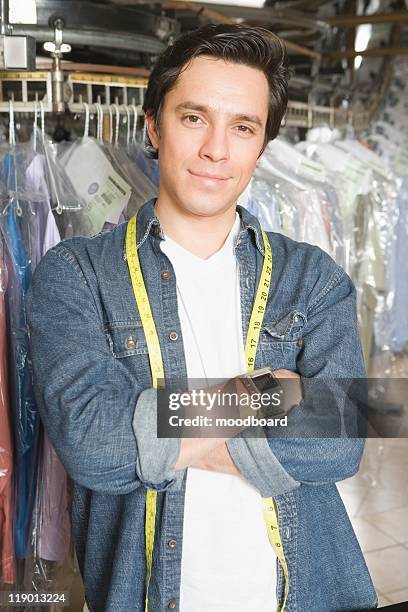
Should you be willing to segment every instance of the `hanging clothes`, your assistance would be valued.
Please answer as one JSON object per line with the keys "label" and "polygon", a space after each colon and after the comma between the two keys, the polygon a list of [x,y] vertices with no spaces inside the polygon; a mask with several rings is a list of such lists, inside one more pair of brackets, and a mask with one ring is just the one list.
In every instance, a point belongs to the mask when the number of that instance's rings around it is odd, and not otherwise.
{"label": "hanging clothes", "polygon": [[340,265],[344,264],[342,221],[338,212],[337,192],[328,184],[323,166],[310,160],[304,155],[300,153],[290,144],[279,139],[269,143],[259,161],[250,183],[250,191],[244,196],[246,203],[239,198],[239,202],[246,206],[261,220],[266,229],[278,231],[300,242],[304,241],[318,246],[331,255]]}
{"label": "hanging clothes", "polygon": [[[31,364],[29,357],[28,332],[25,310],[25,295],[28,289],[32,274],[29,257],[23,240],[16,208],[18,203],[12,200],[3,214],[3,223],[7,238],[5,254],[5,258],[9,281],[6,294],[10,343],[9,366],[11,385],[10,394],[13,417],[16,458],[17,504],[15,523],[15,550],[17,559],[24,559],[29,536],[29,530],[35,495],[38,459],[39,417],[34,395]],[[3,171],[8,172],[12,171],[14,161],[11,156],[3,164]]]}
{"label": "hanging clothes", "polygon": [[[63,561],[69,553],[71,542],[71,533],[69,487],[67,474],[48,438],[45,431],[43,435],[42,452],[38,480],[41,491],[37,497],[39,507],[36,514],[36,522],[32,528],[36,534],[37,549],[33,551],[36,558],[52,561]],[[30,256],[33,270],[48,250],[60,242],[60,235],[51,209],[49,192],[46,177],[46,160],[44,155],[39,153],[33,158],[26,171],[26,191],[43,194],[41,201],[31,202],[30,230],[35,239],[30,241]]]}
{"label": "hanging clothes", "polygon": [[294,146],[279,139],[269,143],[259,161],[249,185],[238,201],[256,215],[265,229],[280,232],[296,240],[315,244],[331,255],[349,274],[357,288],[357,305],[361,338],[366,366],[376,346],[399,351],[408,341],[408,316],[404,307],[404,281],[401,285],[401,291],[397,290],[397,278],[406,249],[406,200],[399,180],[376,154],[352,139],[329,142],[319,142],[312,130],[310,140]]}
{"label": "hanging clothes", "polygon": [[406,298],[408,294],[408,277],[403,272],[406,263],[408,252],[408,153],[408,137],[406,129],[406,118],[408,103],[408,89],[407,85],[408,65],[404,58],[396,58],[393,70],[394,74],[381,111],[378,118],[371,126],[365,139],[367,144],[373,149],[385,168],[392,168],[393,172],[399,180],[394,186],[394,192],[396,196],[395,205],[386,225],[392,225],[393,233],[390,239],[390,260],[385,272],[385,294],[386,314],[378,325],[377,334],[380,339],[382,347],[395,353],[403,351],[408,345],[408,310],[406,306]]}
{"label": "hanging clothes", "polygon": [[408,259],[408,175],[402,179],[402,184],[397,197],[397,217],[395,235],[395,239],[392,241],[390,266],[388,280],[388,290],[392,296],[391,300],[393,305],[392,312],[389,323],[391,327],[391,339],[390,346],[392,351],[397,352],[403,351],[408,342],[408,274],[406,273],[405,266]]}
{"label": "hanging clothes", "polygon": [[71,237],[75,235],[92,236],[107,228],[114,226],[130,216],[146,201],[157,194],[157,189],[129,157],[124,149],[111,145],[106,145],[90,137],[85,137],[76,142],[62,147],[63,152],[59,159],[69,179],[86,205],[82,209],[66,215],[60,226],[60,230],[64,238]]}
{"label": "hanging clothes", "polygon": [[145,153],[140,143],[131,143],[127,148],[127,154],[131,161],[135,163],[138,168],[150,181],[152,185],[156,187],[158,191],[160,180],[160,174],[158,160],[149,158]]}
{"label": "hanging clothes", "polygon": [[5,307],[5,294],[7,283],[7,274],[4,261],[3,248],[3,243],[0,235],[0,546],[1,550],[0,581],[11,584],[15,582],[16,578],[13,536],[13,523],[12,518],[14,513],[13,484],[14,461],[8,383],[6,314]]}

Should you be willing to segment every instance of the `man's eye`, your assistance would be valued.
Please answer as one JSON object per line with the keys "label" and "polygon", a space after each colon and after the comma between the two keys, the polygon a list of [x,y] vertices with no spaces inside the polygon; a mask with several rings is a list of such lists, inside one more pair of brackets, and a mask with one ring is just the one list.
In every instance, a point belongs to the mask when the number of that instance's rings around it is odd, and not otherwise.
{"label": "man's eye", "polygon": [[243,133],[253,133],[253,130],[247,126],[243,125],[239,125],[237,130]]}
{"label": "man's eye", "polygon": [[184,118],[190,123],[197,124],[199,120],[200,120],[198,116],[194,115],[188,115]]}

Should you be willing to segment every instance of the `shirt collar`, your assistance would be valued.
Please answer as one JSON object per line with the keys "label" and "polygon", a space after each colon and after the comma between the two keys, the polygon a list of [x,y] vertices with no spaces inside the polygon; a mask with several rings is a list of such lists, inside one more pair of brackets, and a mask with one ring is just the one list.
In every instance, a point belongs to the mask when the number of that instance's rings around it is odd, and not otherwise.
{"label": "shirt collar", "polygon": [[[139,249],[151,232],[162,239],[164,239],[164,232],[159,220],[155,215],[154,206],[157,198],[152,198],[141,207],[138,212],[137,232],[136,241],[137,249]],[[240,205],[237,205],[236,209],[241,219],[241,227],[238,240],[245,232],[252,233],[256,246],[264,257],[264,246],[260,224],[256,217],[252,215],[249,211]],[[123,259],[126,259],[126,242],[124,240]]]}

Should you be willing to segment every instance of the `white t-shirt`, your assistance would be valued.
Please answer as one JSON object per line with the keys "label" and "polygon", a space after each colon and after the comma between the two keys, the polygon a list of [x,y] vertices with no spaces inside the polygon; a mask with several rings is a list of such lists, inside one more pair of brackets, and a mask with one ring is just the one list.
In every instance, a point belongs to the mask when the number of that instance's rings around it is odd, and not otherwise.
{"label": "white t-shirt", "polygon": [[[180,605],[181,612],[274,612],[276,608],[276,556],[269,541],[263,517],[260,492],[239,476],[188,468],[187,475],[184,515]],[[234,240],[240,229],[240,217],[236,212],[236,220],[223,247],[209,258],[204,260],[185,249],[167,236],[161,243],[162,250],[170,259],[176,275],[178,308],[184,344],[188,378],[229,378],[245,372],[246,367],[242,333],[239,276],[239,268],[233,252]]]}

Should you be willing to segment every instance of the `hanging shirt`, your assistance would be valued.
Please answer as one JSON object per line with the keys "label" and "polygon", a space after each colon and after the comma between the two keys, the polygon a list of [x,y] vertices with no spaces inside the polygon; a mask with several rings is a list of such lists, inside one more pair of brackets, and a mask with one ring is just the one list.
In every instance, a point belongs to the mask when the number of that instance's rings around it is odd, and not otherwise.
{"label": "hanging shirt", "polygon": [[52,214],[49,199],[49,194],[45,176],[45,158],[43,154],[35,154],[27,168],[25,174],[25,189],[28,195],[29,203],[29,208],[32,212],[28,216],[28,225],[29,235],[25,242],[28,247],[31,263],[31,267],[33,272],[43,256],[43,246],[45,238],[45,234],[49,220],[49,213]]}
{"label": "hanging shirt", "polygon": [[[24,239],[27,234],[27,215],[17,216],[16,200],[11,200],[4,216],[4,231],[7,238],[5,253],[5,259],[8,277],[8,284],[5,298],[10,338],[10,349],[8,353],[8,361],[10,385],[10,402],[13,418],[15,449],[15,459],[17,507],[14,519],[14,538],[16,559],[25,559],[36,492],[37,478],[39,431],[40,422],[34,394],[31,363],[29,356],[29,345],[28,330],[25,307],[25,296],[31,281],[32,273],[30,257]],[[20,160],[14,151],[3,160],[3,178],[8,185],[10,190],[17,191],[17,166]],[[26,204],[22,202],[25,211],[27,212]]]}
{"label": "hanging shirt", "polygon": [[[35,552],[40,558],[53,561],[63,561],[69,553],[71,541],[71,529],[68,482],[67,474],[47,436],[44,431],[39,475],[40,491],[37,497],[38,502],[35,528],[37,536],[38,547]],[[59,243],[61,239],[51,207],[45,169],[45,156],[37,153],[26,170],[26,190],[42,196],[41,201],[29,203],[35,215],[30,216],[31,223],[30,228],[32,236],[36,236],[36,241],[30,240],[30,256],[33,269],[49,249]]]}
{"label": "hanging shirt", "polygon": [[[188,468],[184,511],[180,606],[181,612],[274,612],[276,608],[276,556],[269,541],[263,516],[260,492],[240,476]],[[234,240],[240,231],[240,219],[237,213],[235,222],[222,248],[206,260],[196,256],[168,237],[160,243],[162,250],[169,258],[176,274],[178,307],[189,379],[211,379],[230,378],[247,371],[242,335],[239,270],[233,251]]]}
{"label": "hanging shirt", "polygon": [[397,218],[394,237],[392,242],[388,275],[389,282],[387,289],[388,296],[393,293],[394,297],[391,308],[390,324],[391,330],[391,349],[396,352],[403,351],[408,342],[408,278],[407,274],[403,272],[404,264],[407,260],[408,256],[408,175],[403,180],[397,199]]}
{"label": "hanging shirt", "polygon": [[5,302],[5,295],[7,280],[7,276],[3,258],[3,245],[0,234],[0,553],[0,581],[6,583],[12,583],[16,581],[13,536],[13,516],[14,512],[13,503],[13,453],[11,419],[9,400],[7,356],[7,338]]}
{"label": "hanging shirt", "polygon": [[[52,445],[45,431],[43,437],[42,462],[42,486],[40,498],[41,502],[40,523],[38,527],[38,553],[40,558],[53,561],[64,561],[69,553],[71,544],[70,493],[67,474]],[[42,248],[43,255],[51,248],[60,242],[60,237],[54,216],[48,203],[48,213]]]}

